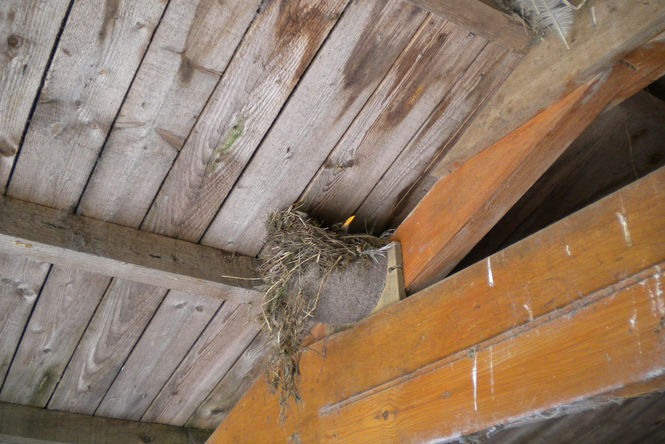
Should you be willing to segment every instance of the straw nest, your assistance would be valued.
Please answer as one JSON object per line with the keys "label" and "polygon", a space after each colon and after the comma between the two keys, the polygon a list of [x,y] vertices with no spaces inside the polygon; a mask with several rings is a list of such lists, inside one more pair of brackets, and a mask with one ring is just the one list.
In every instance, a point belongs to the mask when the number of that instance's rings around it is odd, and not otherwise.
{"label": "straw nest", "polygon": [[[326,281],[331,274],[360,262],[377,262],[384,254],[382,248],[388,243],[386,239],[360,234],[349,234],[342,228],[325,228],[305,213],[292,206],[287,209],[271,214],[267,221],[267,243],[261,255],[262,273],[266,287],[262,304],[262,319],[272,339],[273,347],[268,370],[268,380],[274,390],[280,390],[280,402],[283,408],[289,398],[300,399],[297,386],[301,345],[309,329]],[[317,281],[312,285],[313,276]]]}

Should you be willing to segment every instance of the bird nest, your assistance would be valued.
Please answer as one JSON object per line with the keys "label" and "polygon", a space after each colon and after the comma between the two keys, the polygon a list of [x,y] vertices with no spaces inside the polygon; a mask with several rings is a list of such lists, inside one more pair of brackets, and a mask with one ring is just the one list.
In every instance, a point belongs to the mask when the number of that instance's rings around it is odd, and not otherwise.
{"label": "bird nest", "polygon": [[377,263],[384,254],[382,248],[388,243],[386,239],[360,234],[348,234],[344,228],[325,228],[305,213],[292,206],[287,209],[271,214],[267,221],[267,243],[260,257],[262,274],[266,287],[262,304],[262,318],[272,340],[272,353],[268,368],[268,380],[273,389],[280,391],[280,403],[283,409],[289,398],[300,400],[297,386],[301,345],[309,330],[326,281],[332,273],[362,262]]}

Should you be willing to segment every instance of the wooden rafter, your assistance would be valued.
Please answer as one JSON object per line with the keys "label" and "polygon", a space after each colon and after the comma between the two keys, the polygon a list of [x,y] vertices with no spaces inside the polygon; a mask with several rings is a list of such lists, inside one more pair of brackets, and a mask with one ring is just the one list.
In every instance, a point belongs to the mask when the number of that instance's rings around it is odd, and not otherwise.
{"label": "wooden rafter", "polygon": [[466,162],[450,174],[440,179],[398,228],[394,237],[403,244],[405,284],[410,291],[417,291],[447,275],[453,268],[535,182],[608,104],[648,85],[652,79],[654,72],[661,72],[665,67],[665,44],[660,38],[631,52],[613,67],[575,89],[520,127]]}
{"label": "wooden rafter", "polygon": [[449,438],[482,430],[494,425],[529,418],[541,411],[561,409],[575,401],[606,399],[607,395],[621,397],[660,387],[665,366],[665,298],[662,279],[665,266],[665,172],[664,168],[469,268],[381,312],[350,329],[315,344],[302,354],[301,403],[288,409],[286,422],[280,424],[278,399],[260,378],[211,437],[209,443],[289,440],[295,436],[303,442],[385,442],[424,441]]}
{"label": "wooden rafter", "polygon": [[247,302],[256,300],[258,293],[250,288],[259,282],[256,278],[254,259],[230,254],[213,248],[71,214],[67,212],[10,198],[4,197],[0,199],[0,252],[82,269],[107,275],[172,289],[239,302]]}
{"label": "wooden rafter", "polygon": [[48,444],[68,443],[77,444],[134,443],[147,443],[176,444],[187,443],[192,444],[203,443],[209,434],[207,431],[156,424],[144,423],[80,415],[6,403],[0,403],[0,443],[27,444],[33,443]]}

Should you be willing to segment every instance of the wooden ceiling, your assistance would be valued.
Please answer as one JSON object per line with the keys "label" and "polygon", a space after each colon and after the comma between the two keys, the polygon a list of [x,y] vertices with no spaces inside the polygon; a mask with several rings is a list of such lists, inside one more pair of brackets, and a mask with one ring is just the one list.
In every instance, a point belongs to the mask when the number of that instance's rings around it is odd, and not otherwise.
{"label": "wooden ceiling", "polygon": [[[0,3],[0,185],[4,195],[97,219],[252,256],[262,249],[266,214],[300,200],[314,215],[333,223],[357,213],[360,226],[379,231],[396,224],[404,214],[399,207],[435,159],[440,158],[521,59],[520,53],[402,0],[144,0],[11,0]],[[80,413],[203,428],[216,426],[255,377],[266,354],[266,340],[247,306],[12,256],[0,256],[0,401]]]}

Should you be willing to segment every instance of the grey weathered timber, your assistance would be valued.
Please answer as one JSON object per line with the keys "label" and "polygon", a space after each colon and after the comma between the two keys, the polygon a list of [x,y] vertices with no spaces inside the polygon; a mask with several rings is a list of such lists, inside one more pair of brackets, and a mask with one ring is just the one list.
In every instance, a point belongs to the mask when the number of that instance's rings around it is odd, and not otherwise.
{"label": "grey weathered timber", "polygon": [[496,42],[509,49],[519,53],[526,53],[534,36],[530,33],[525,25],[515,16],[506,14],[488,5],[490,1],[486,3],[480,0],[409,0],[422,8],[463,26],[470,31],[484,37],[488,40]]}
{"label": "grey weathered timber", "polygon": [[43,281],[49,269],[49,264],[28,259],[9,256],[4,254],[0,254],[0,385],[2,385],[27,321],[38,296]]}
{"label": "grey weathered timber", "polygon": [[40,407],[45,407],[89,322],[110,280],[109,278],[100,279],[92,273],[72,268],[62,268],[54,266],[51,271],[30,318],[29,326],[25,330],[0,395],[1,401]]}
{"label": "grey weathered timber", "polygon": [[[220,301],[192,294],[171,291],[166,297],[119,372],[94,414],[101,416],[132,420],[139,420],[186,354],[221,305]],[[197,428],[213,428],[214,424],[206,427]]]}
{"label": "grey weathered timber", "polygon": [[37,104],[8,189],[9,196],[55,207],[70,208],[77,202],[97,158],[109,130],[128,89],[166,4],[163,0],[145,0],[138,2],[127,0],[91,0],[74,3],[61,37]]}
{"label": "grey weathered timber", "polygon": [[188,353],[141,419],[145,421],[184,425],[198,407],[237,360],[258,333],[260,327],[257,321],[260,311],[255,307],[225,302],[211,322],[191,348]]}
{"label": "grey weathered timber", "polygon": [[407,2],[400,0],[362,0],[351,3],[297,87],[218,213],[201,243],[254,256],[263,246],[265,234],[264,220],[271,211],[284,208],[294,202],[301,194],[397,59],[426,19],[427,13]]}
{"label": "grey weathered timber", "polygon": [[49,403],[47,408],[92,415],[115,378],[122,364],[142,334],[146,326],[164,298],[166,290],[149,285],[139,284],[120,279],[114,279],[91,320]]}
{"label": "grey weathered timber", "polygon": [[351,125],[332,151],[300,199],[304,203],[306,211],[332,223],[344,220],[353,214],[423,124],[458,83],[487,43],[483,38],[472,35],[464,28],[434,15],[430,15],[365,105],[360,115]]}
{"label": "grey weathered timber", "polygon": [[216,0],[172,0],[167,8],[124,102],[78,207],[79,214],[128,226],[138,227],[182,146],[229,62],[248,25],[256,15],[260,0],[234,0],[221,2]]}
{"label": "grey weathered timber", "polygon": [[0,3],[0,192],[4,192],[29,114],[59,29],[68,7],[69,0],[55,0],[45,2],[41,0],[5,0]]}
{"label": "grey weathered timber", "polygon": [[282,108],[349,0],[320,1],[316,0],[291,1],[281,0],[270,2],[253,23],[183,148],[149,212],[143,225],[144,229],[187,240],[198,241],[208,226]]}
{"label": "grey weathered timber", "polygon": [[171,444],[203,444],[209,435],[208,431],[162,425],[119,420],[88,416],[48,410],[0,402],[0,442],[16,444],[106,444],[118,443],[135,444],[148,443]]}
{"label": "grey weathered timber", "polygon": [[66,212],[10,198],[0,198],[0,251],[9,254],[19,255],[60,265],[77,267],[85,270],[167,288],[240,302],[256,300],[258,293],[250,289],[257,282],[252,258],[236,256],[212,248],[141,231],[131,228],[70,214]]}

